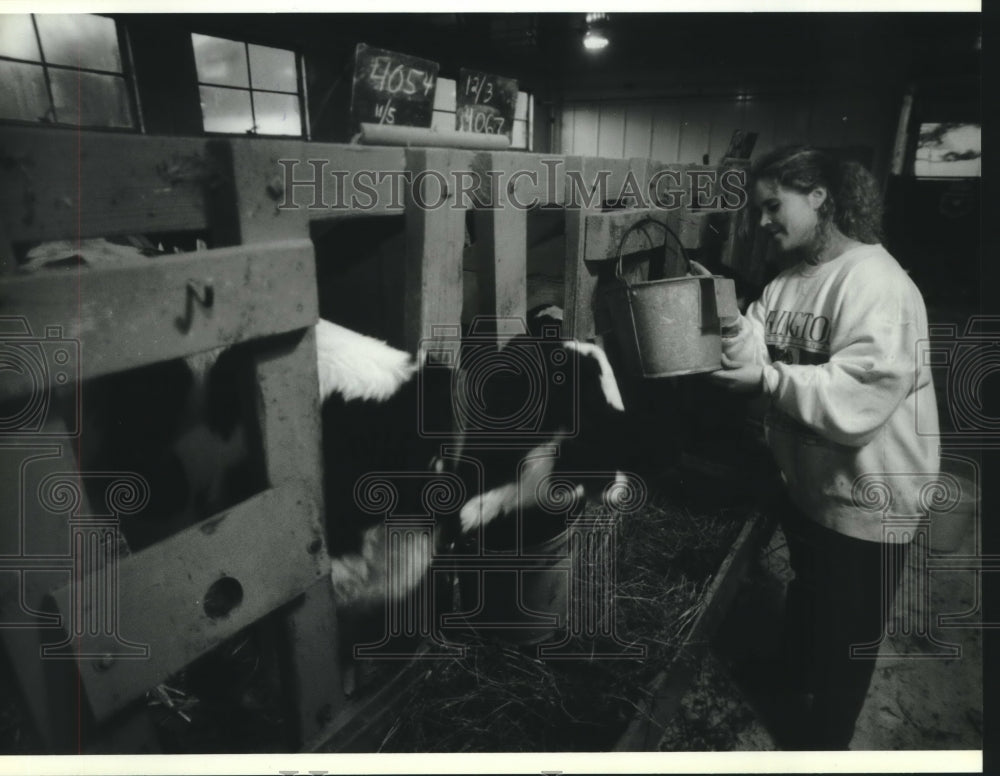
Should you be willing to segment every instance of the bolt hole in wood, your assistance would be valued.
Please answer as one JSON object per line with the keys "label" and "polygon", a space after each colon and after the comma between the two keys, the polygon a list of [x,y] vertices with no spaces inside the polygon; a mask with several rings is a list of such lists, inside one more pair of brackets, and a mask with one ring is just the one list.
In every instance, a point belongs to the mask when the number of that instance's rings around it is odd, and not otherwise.
{"label": "bolt hole in wood", "polygon": [[219,619],[227,616],[243,601],[243,589],[239,581],[231,577],[222,577],[211,585],[205,595],[203,605],[205,613],[212,619]]}

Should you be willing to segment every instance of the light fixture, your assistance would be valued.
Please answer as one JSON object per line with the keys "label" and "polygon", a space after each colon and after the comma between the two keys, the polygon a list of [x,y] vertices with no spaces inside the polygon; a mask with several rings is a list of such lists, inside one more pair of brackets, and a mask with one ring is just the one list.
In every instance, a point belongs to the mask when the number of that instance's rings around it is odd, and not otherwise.
{"label": "light fixture", "polygon": [[583,44],[586,49],[590,51],[598,51],[608,46],[609,40],[607,32],[608,24],[608,15],[604,13],[588,13],[586,16],[586,31],[583,40]]}

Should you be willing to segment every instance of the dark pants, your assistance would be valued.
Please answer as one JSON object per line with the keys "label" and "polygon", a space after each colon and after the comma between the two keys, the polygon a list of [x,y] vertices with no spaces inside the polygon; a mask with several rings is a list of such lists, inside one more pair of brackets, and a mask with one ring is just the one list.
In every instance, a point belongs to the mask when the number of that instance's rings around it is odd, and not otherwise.
{"label": "dark pants", "polygon": [[804,731],[799,749],[847,749],[871,681],[876,655],[906,557],[908,545],[886,544],[852,538],[827,529],[793,510],[781,521],[788,543],[794,578],[788,585],[786,604],[785,646],[792,679],[803,691],[815,694],[810,715],[803,720]]}

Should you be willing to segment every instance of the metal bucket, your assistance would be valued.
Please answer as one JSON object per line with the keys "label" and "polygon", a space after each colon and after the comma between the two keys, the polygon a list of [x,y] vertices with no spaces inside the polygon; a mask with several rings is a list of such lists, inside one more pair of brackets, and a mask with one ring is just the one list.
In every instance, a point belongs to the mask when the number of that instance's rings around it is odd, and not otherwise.
{"label": "metal bucket", "polygon": [[620,285],[608,293],[609,312],[626,367],[632,373],[646,377],[664,377],[713,371],[721,368],[720,319],[735,319],[739,314],[733,281],[719,276],[689,276],[636,283],[630,283],[622,272],[622,252],[620,248],[616,272]]}
{"label": "metal bucket", "polygon": [[514,644],[531,645],[549,640],[565,626],[568,613],[569,576],[568,559],[568,532],[564,531],[552,538],[509,556],[493,556],[494,564],[484,563],[481,570],[458,572],[458,582],[463,613],[449,617],[451,622]]}

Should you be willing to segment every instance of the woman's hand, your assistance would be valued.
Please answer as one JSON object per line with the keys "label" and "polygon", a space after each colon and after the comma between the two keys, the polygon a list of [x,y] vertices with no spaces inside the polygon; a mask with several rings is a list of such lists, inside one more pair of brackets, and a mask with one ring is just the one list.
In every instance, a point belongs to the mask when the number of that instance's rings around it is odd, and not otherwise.
{"label": "woman's hand", "polygon": [[763,392],[763,366],[758,364],[745,364],[736,362],[722,354],[723,369],[709,374],[713,382],[724,387],[731,392],[744,394],[759,393]]}

